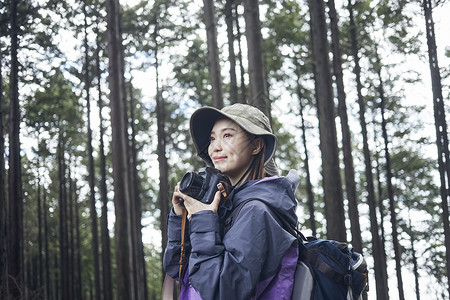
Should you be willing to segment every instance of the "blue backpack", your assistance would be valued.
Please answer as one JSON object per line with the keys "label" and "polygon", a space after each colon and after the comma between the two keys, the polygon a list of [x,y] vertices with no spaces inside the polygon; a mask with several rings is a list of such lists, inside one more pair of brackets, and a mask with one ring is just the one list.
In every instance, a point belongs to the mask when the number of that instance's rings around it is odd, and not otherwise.
{"label": "blue backpack", "polygon": [[317,239],[313,237],[305,238],[303,234],[296,228],[286,222],[270,205],[258,198],[251,198],[241,203],[236,207],[228,218],[225,223],[225,232],[228,231],[232,218],[238,215],[243,206],[250,201],[257,200],[263,202],[269,207],[272,214],[278,221],[282,227],[297,238],[299,250],[299,257],[294,279],[294,283],[291,300],[360,300],[364,291],[368,291],[368,271],[367,264],[363,256],[345,243],[329,240]]}
{"label": "blue backpack", "polygon": [[353,300],[360,299],[364,291],[368,291],[368,273],[367,264],[362,255],[356,252],[346,244],[331,240],[323,240],[310,237],[306,239],[303,237],[298,237],[300,253],[294,280],[294,286],[291,299],[309,300],[334,299],[344,299]]}

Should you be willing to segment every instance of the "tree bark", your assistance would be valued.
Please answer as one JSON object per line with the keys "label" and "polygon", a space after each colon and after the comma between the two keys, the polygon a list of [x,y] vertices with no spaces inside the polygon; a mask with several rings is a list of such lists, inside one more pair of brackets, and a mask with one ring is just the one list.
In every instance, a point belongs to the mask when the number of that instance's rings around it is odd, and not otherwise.
{"label": "tree bark", "polygon": [[18,37],[17,12],[18,0],[12,0],[10,3],[10,22],[11,52],[10,91],[9,135],[9,159],[8,182],[9,216],[8,228],[9,232],[8,241],[9,241],[8,256],[8,268],[10,281],[9,285],[11,299],[17,299],[22,298],[23,288],[24,271],[23,246],[23,197],[21,175],[20,134],[20,119],[18,84],[18,60],[17,56],[18,50]]}
{"label": "tree bark", "polygon": [[50,257],[49,249],[48,226],[47,215],[48,211],[47,204],[47,192],[44,188],[43,197],[43,208],[44,238],[45,260],[45,295],[44,299],[52,299],[51,295],[51,291],[50,286],[51,288],[50,275],[50,266],[49,255]]}
{"label": "tree bark", "polygon": [[[39,157],[38,159],[38,164],[37,169],[38,167],[37,198],[37,207],[38,229],[38,280],[38,284],[39,288],[43,288],[43,262],[42,247],[43,243],[42,234],[42,213],[41,206],[42,208],[41,201],[41,188],[40,175],[39,168],[40,170]],[[39,143],[39,138],[38,141]]]}
{"label": "tree bark", "polygon": [[355,251],[362,253],[362,243],[361,230],[359,221],[358,202],[356,188],[352,151],[351,132],[349,127],[346,101],[346,97],[343,80],[342,61],[342,57],[339,43],[340,39],[340,34],[338,24],[338,16],[336,12],[335,4],[334,0],[329,0],[328,2],[330,22],[332,42],[331,46],[333,55],[333,69],[337,91],[338,105],[338,114],[341,121],[342,143],[342,147],[344,163],[346,193],[348,200],[348,211],[351,227],[352,241],[352,245]]}
{"label": "tree bark", "polygon": [[323,0],[314,0],[309,2],[311,19],[312,41],[313,56],[315,67],[315,87],[318,112],[320,139],[320,148],[322,156],[322,170],[324,194],[325,206],[325,216],[327,223],[327,238],[345,242],[346,236],[345,221],[339,163],[335,120],[334,103],[328,54],[327,32],[326,27],[324,5]]}
{"label": "tree bark", "polygon": [[[8,245],[7,234],[8,227],[7,226],[7,201],[5,188],[0,189],[0,295],[9,295],[8,280],[8,268],[7,249]],[[3,82],[2,73],[1,67],[3,66],[2,61],[2,54],[0,50],[0,149],[5,149],[5,130],[3,125],[4,119],[5,103],[3,95],[3,86],[1,83]],[[0,150],[0,186],[6,187],[6,180],[5,176],[6,174],[5,167],[4,150]]]}
{"label": "tree bark", "polygon": [[248,70],[251,94],[249,104],[258,108],[267,116],[271,119],[271,115],[269,102],[267,92],[263,55],[261,30],[259,14],[259,0],[243,0],[244,8],[244,12],[246,33],[248,56]]}
{"label": "tree bark", "polygon": [[[306,129],[304,117],[303,113],[304,107],[302,101],[302,93],[299,84],[297,88],[297,93],[299,102],[301,123],[302,141],[305,155],[304,162],[304,168],[306,173],[306,177],[305,179],[306,183],[307,199],[307,204],[309,212],[310,218],[310,226],[313,237],[317,235],[315,215],[314,196],[311,180],[309,164],[309,157],[307,148],[306,133]],[[301,82],[300,81],[299,75],[297,81],[297,82]]]}
{"label": "tree bark", "polygon": [[128,158],[127,155],[128,139],[126,122],[123,114],[126,112],[125,105],[124,75],[123,70],[122,39],[120,29],[120,5],[118,0],[107,0],[107,16],[109,49],[108,53],[109,59],[109,76],[110,98],[112,133],[112,158],[114,185],[114,197],[116,220],[115,229],[117,276],[116,275],[117,289],[117,295],[118,299],[126,299],[135,294],[133,277],[134,279],[132,260],[132,242],[131,237],[132,233],[131,220],[131,200],[129,182]]}
{"label": "tree bark", "polygon": [[[380,242],[381,251],[380,255],[382,256],[380,259],[385,265],[387,261],[386,248],[386,239],[385,222],[385,218],[387,210],[383,202],[384,198],[383,189],[383,184],[381,181],[381,173],[380,169],[382,168],[380,165],[380,155],[379,151],[375,151],[375,159],[374,157],[376,168],[375,166],[375,171],[377,190],[378,201],[376,201],[375,206],[376,206],[375,210],[379,212],[379,221],[377,222],[379,226]],[[378,140],[376,130],[374,130],[374,140]],[[374,115],[372,122],[375,123],[375,117]]]}
{"label": "tree bark", "polygon": [[228,59],[230,67],[230,102],[233,104],[239,102],[238,97],[238,90],[236,72],[236,58],[234,46],[235,39],[234,30],[233,6],[235,1],[233,0],[226,0],[224,9],[225,19],[227,29],[228,45],[228,53],[229,51]]}
{"label": "tree bark", "polygon": [[239,21],[239,17],[235,4],[234,8],[235,12],[236,28],[237,35],[238,49],[238,57],[240,72],[240,91],[241,95],[239,99],[241,103],[247,103],[247,89],[245,79],[245,70],[243,60],[243,55],[241,44],[241,40],[242,36]]}
{"label": "tree bark", "polygon": [[411,223],[411,218],[410,214],[411,208],[409,203],[407,200],[408,218],[408,225],[407,223],[410,239],[411,253],[413,268],[415,287],[416,300],[420,300],[420,287],[419,283],[420,277],[418,270],[417,252],[415,248],[415,245],[417,241],[415,233],[413,227]]}
{"label": "tree bark", "polygon": [[88,159],[88,179],[90,191],[89,197],[90,203],[90,218],[91,222],[92,244],[94,266],[94,292],[96,300],[100,300],[102,294],[100,280],[100,272],[99,249],[97,215],[95,193],[95,173],[93,153],[92,138],[91,119],[90,115],[91,111],[90,106],[90,85],[91,87],[89,72],[89,61],[90,61],[87,36],[87,24],[86,1],[85,0],[83,5],[84,21],[84,52],[85,57],[84,70],[84,80],[86,96],[87,120],[87,137]]}
{"label": "tree bark", "polygon": [[70,279],[70,291],[71,299],[75,299],[76,291],[76,283],[77,275],[75,267],[76,263],[75,254],[75,238],[74,240],[75,235],[74,230],[75,230],[74,213],[74,202],[76,201],[76,197],[74,189],[74,180],[72,177],[72,165],[69,165],[68,172],[68,183],[69,187],[68,198],[68,206],[69,210],[68,215],[68,246],[69,252],[68,267],[68,271]]}
{"label": "tree bark", "polygon": [[212,106],[218,108],[222,108],[224,104],[223,100],[222,85],[222,80],[220,72],[219,55],[219,51],[217,41],[217,31],[216,22],[214,1],[205,0],[203,1],[204,5],[204,21],[206,28],[207,38],[208,60],[209,77],[210,79],[212,91]]}
{"label": "tree bark", "polygon": [[[405,299],[403,287],[403,283],[401,269],[401,256],[400,247],[398,239],[398,233],[397,216],[395,208],[394,193],[392,183],[392,174],[390,156],[388,144],[389,144],[387,132],[387,128],[385,116],[385,103],[384,86],[383,81],[381,75],[381,67],[377,70],[379,81],[379,96],[381,101],[380,106],[382,122],[382,134],[384,142],[385,163],[386,179],[389,202],[390,217],[392,229],[392,233],[394,253],[396,268],[397,282],[398,286],[399,298],[401,300]],[[377,53],[377,60],[378,65],[382,65],[381,64]]]}
{"label": "tree bark", "polygon": [[364,99],[362,95],[361,71],[359,63],[359,52],[357,43],[356,30],[353,14],[353,5],[351,0],[348,3],[348,8],[350,16],[350,33],[352,54],[355,64],[354,71],[357,88],[359,111],[359,116],[363,140],[363,148],[365,167],[366,185],[368,196],[369,213],[370,219],[372,239],[372,244],[374,263],[375,278],[376,282],[377,299],[389,299],[387,279],[386,262],[384,259],[383,250],[379,234],[379,229],[376,211],[376,204],[372,170],[371,164],[370,151],[368,146],[367,129],[365,117],[365,106]]}
{"label": "tree bark", "polygon": [[450,232],[449,213],[448,202],[449,196],[448,185],[450,185],[450,161],[448,135],[445,113],[445,109],[442,92],[441,77],[439,69],[437,54],[437,50],[435,38],[434,24],[432,16],[432,0],[423,0],[423,4],[425,19],[426,32],[430,71],[431,75],[434,111],[436,134],[436,142],[438,150],[438,161],[440,176],[441,187],[442,211],[444,238],[446,250],[446,264],[447,286],[447,290],[450,295]]}
{"label": "tree bark", "polygon": [[[156,98],[157,130],[158,142],[157,147],[159,170],[159,191],[158,198],[160,210],[160,223],[162,238],[162,249],[161,256],[164,252],[168,241],[168,229],[167,225],[168,219],[170,198],[169,193],[168,170],[169,170],[166,153],[166,147],[167,139],[165,127],[165,105],[160,88],[159,81],[159,59],[158,55],[159,45],[156,45],[155,50],[156,87]],[[155,30],[155,36],[159,34],[157,30]],[[164,270],[162,278],[165,278]],[[161,257],[161,263],[162,261],[162,256]]]}
{"label": "tree bark", "polygon": [[[75,264],[74,268],[76,268],[76,275],[77,273],[76,282],[76,288],[75,286],[76,291],[75,295],[77,295],[77,299],[82,299],[82,278],[81,255],[81,244],[80,227],[80,223],[79,219],[80,213],[79,205],[77,200],[76,198],[74,202],[75,214],[75,248],[76,250],[74,254]],[[76,184],[74,184],[74,190],[76,190]]]}
{"label": "tree bark", "polygon": [[99,32],[97,32],[96,64],[97,74],[98,103],[99,115],[100,145],[99,149],[100,165],[100,173],[101,177],[99,185],[100,198],[102,203],[101,226],[102,271],[103,287],[103,293],[104,299],[113,299],[112,271],[111,268],[111,252],[110,239],[108,225],[108,203],[106,179],[106,157],[104,148],[104,139],[105,131],[103,123],[103,105],[101,85],[100,54]]}
{"label": "tree bark", "polygon": [[[385,253],[385,247],[386,241],[385,237],[386,237],[384,225],[385,221],[385,212],[386,210],[383,201],[383,190],[381,181],[380,166],[379,160],[380,160],[378,152],[375,152],[375,158],[374,158],[376,166],[375,170],[377,187],[377,193],[379,201],[378,201],[377,205],[378,211],[380,215],[379,219],[380,219],[379,223],[380,227],[381,241],[384,255]],[[386,256],[384,256],[384,260],[386,260]],[[377,138],[374,139],[377,140]]]}
{"label": "tree bark", "polygon": [[61,295],[55,294],[62,299],[70,299],[69,275],[68,266],[69,255],[68,252],[68,239],[67,235],[68,231],[67,219],[68,221],[66,190],[66,175],[65,177],[66,166],[64,160],[64,148],[65,144],[62,129],[59,129],[58,146],[58,169],[59,191],[59,240],[60,264],[59,262]]}
{"label": "tree bark", "polygon": [[130,117],[129,115],[131,133],[129,138],[130,152],[130,175],[131,181],[130,183],[132,199],[132,209],[134,213],[132,216],[133,223],[134,239],[133,243],[134,247],[134,262],[136,273],[136,290],[138,291],[140,299],[147,299],[148,297],[146,279],[146,274],[144,254],[144,246],[142,240],[142,231],[141,233],[142,226],[141,222],[142,214],[142,208],[140,195],[139,180],[137,169],[137,161],[136,132],[134,124],[135,118],[134,111],[135,107],[132,84],[130,79],[129,86],[130,112]]}

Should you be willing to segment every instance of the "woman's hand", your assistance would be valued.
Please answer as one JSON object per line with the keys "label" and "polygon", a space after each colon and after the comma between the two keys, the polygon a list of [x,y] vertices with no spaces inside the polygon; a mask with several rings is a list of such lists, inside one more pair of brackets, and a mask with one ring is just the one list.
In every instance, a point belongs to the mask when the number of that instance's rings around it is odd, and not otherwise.
{"label": "woman's hand", "polygon": [[172,202],[175,214],[178,215],[182,215],[184,210],[186,209],[184,205],[180,200],[181,197],[179,196],[180,192],[179,191],[179,183],[175,186],[174,193],[172,198]]}
{"label": "woman's hand", "polygon": [[[191,215],[200,211],[211,210],[209,211],[217,212],[221,197],[221,195],[219,191],[216,192],[214,199],[210,204],[206,204],[187,195],[179,191],[179,184],[177,184],[175,188],[174,193],[172,200],[174,211],[177,215],[181,215],[184,209],[186,209],[188,213],[188,219]],[[183,202],[180,201],[179,198],[183,198]]]}

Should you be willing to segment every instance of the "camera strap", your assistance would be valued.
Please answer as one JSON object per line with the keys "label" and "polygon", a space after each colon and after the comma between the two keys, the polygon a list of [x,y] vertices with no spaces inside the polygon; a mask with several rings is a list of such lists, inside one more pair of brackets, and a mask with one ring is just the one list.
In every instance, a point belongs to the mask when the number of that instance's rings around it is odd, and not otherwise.
{"label": "camera strap", "polygon": [[181,292],[181,289],[183,278],[181,278],[182,276],[182,269],[184,264],[185,256],[185,233],[187,217],[187,212],[185,208],[182,213],[181,233],[181,247],[179,265],[179,287]]}

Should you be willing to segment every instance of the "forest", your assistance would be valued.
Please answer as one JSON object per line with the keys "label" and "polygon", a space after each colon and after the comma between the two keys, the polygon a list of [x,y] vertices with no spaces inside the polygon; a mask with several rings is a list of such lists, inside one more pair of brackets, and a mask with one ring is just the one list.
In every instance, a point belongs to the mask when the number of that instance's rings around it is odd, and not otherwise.
{"label": "forest", "polygon": [[347,242],[364,255],[370,268],[368,299],[450,299],[450,232],[448,203],[450,196],[450,157],[446,117],[449,112],[446,101],[450,100],[450,47],[448,17],[450,2],[443,0],[227,0],[223,1],[193,0],[81,0],[1,0],[0,11],[0,299],[137,299],[160,299],[163,280],[162,257],[167,241],[167,219],[174,187],[185,173],[203,167],[189,134],[189,119],[194,110],[205,105],[221,108],[234,103],[252,104],[268,114],[279,142],[275,160],[283,176],[292,168],[299,172],[302,181],[297,191],[299,228],[306,235]]}

